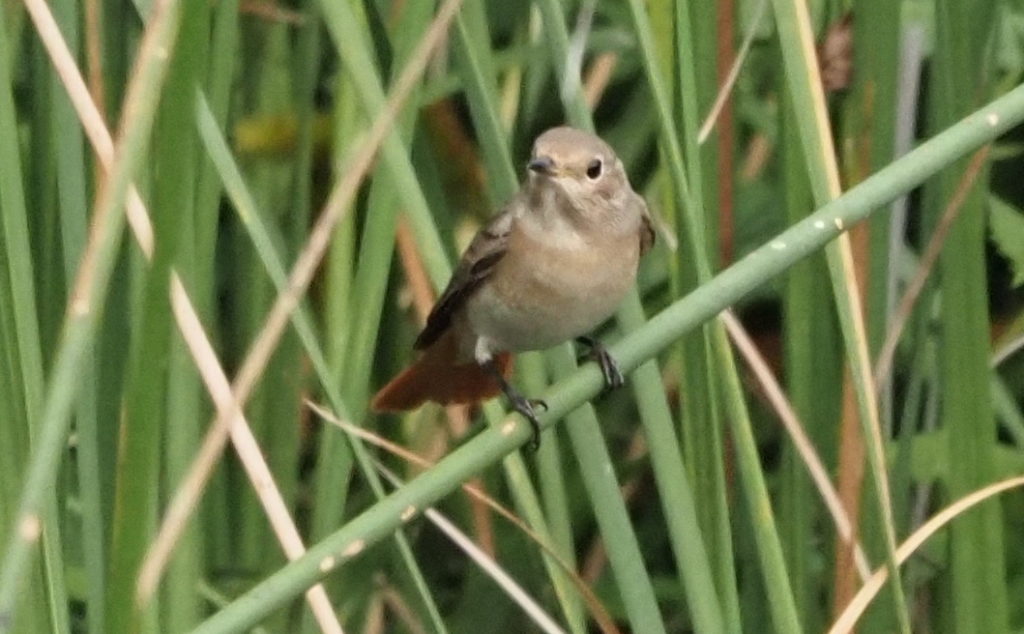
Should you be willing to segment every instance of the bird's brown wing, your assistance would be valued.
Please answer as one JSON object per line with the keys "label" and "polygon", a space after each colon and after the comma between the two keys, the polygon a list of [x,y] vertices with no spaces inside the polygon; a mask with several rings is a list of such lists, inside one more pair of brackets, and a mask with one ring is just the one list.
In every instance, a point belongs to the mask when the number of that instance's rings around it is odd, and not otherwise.
{"label": "bird's brown wing", "polygon": [[487,225],[480,229],[463,255],[448,285],[428,316],[426,325],[415,341],[414,349],[424,349],[439,339],[450,326],[456,312],[490,275],[506,252],[513,218],[506,210],[494,217]]}

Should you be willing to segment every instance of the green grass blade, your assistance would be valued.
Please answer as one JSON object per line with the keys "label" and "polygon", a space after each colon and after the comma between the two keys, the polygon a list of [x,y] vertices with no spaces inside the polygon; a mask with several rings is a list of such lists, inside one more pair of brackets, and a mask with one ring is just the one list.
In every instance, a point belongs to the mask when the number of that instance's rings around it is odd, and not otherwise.
{"label": "green grass blade", "polygon": [[[942,390],[941,427],[946,430],[950,456],[957,462],[945,482],[952,500],[993,481],[997,430],[990,397],[988,286],[985,260],[987,195],[984,176],[973,183],[962,210],[951,227],[938,264],[941,287],[941,331],[939,349],[940,384],[946,388]],[[959,519],[951,528],[948,584],[950,631],[1009,631],[1009,619],[1002,515],[998,505],[989,504]],[[940,126],[970,111],[992,85],[991,52],[982,44],[996,22],[998,8],[995,2],[977,2],[967,6],[946,0],[935,2],[936,46],[933,69],[935,79],[930,93],[935,124]],[[964,163],[946,172],[929,195],[931,218],[937,218],[956,189]]]}
{"label": "green grass blade", "polygon": [[[152,187],[151,216],[155,241],[152,260],[140,280],[141,302],[134,314],[121,424],[109,567],[109,590],[105,612],[108,632],[125,632],[160,627],[160,612],[168,617],[168,623],[193,623],[200,614],[199,603],[187,579],[196,577],[198,562],[196,533],[190,530],[180,548],[165,589],[176,602],[172,607],[155,601],[140,610],[137,603],[123,598],[134,595],[137,575],[143,558],[155,532],[162,472],[168,468],[164,461],[166,457],[187,465],[197,443],[198,429],[192,414],[198,413],[194,393],[191,406],[180,391],[168,409],[168,389],[172,380],[169,369],[188,370],[170,363],[185,352],[172,353],[173,322],[169,296],[171,266],[179,259],[179,245],[189,239],[193,202],[196,150],[195,136],[189,129],[189,87],[194,83],[205,32],[197,27],[202,23],[204,7],[195,4],[183,7],[181,35],[167,75],[165,95],[161,102],[152,141],[155,172],[159,174]],[[164,438],[172,429],[174,438],[165,444]],[[174,382],[182,381],[180,372]]]}
{"label": "green grass blade", "polygon": [[[787,276],[782,309],[784,317],[784,375],[793,406],[819,451],[834,454],[824,459],[827,465],[835,464],[834,449],[838,437],[835,421],[839,420],[843,373],[841,355],[835,352],[841,348],[824,255],[815,255],[793,267]],[[813,560],[818,549],[812,543],[812,536],[821,516],[804,463],[793,446],[786,445],[778,507],[797,607],[805,625],[810,631],[818,631],[826,625],[827,605],[823,605],[815,590],[828,582],[831,569],[815,575]],[[792,224],[805,217],[812,204],[803,156],[793,125],[792,107],[788,103],[782,115],[782,165],[787,219]]]}
{"label": "green grass blade", "polygon": [[[88,372],[83,376],[75,416],[75,427],[78,438],[76,463],[78,482],[78,493],[81,503],[81,539],[87,590],[85,597],[86,622],[90,632],[102,631],[104,622],[104,598],[106,594],[106,527],[109,520],[103,500],[97,402],[98,398],[98,380],[95,372]],[[53,76],[51,89],[53,96],[52,112],[54,141],[61,148],[56,157],[56,177],[64,276],[66,280],[72,280],[86,242],[88,213],[90,201],[86,181],[88,166],[85,156],[83,134],[69,100],[57,78]],[[74,3],[69,0],[59,0],[52,4],[56,20],[61,24],[70,50],[79,50],[79,32]],[[85,365],[96,366],[94,351],[87,351]]]}
{"label": "green grass blade", "polygon": [[[617,476],[611,467],[612,463],[596,414],[589,403],[566,415],[566,425],[583,479],[602,535],[620,595],[632,628],[639,632],[664,632],[665,628],[643,559],[640,547],[621,494]],[[569,350],[559,350],[553,369],[557,375],[566,376],[576,369],[575,361]]]}
{"label": "green grass blade", "polygon": [[[11,429],[7,472],[2,476],[11,490],[24,483],[21,466],[28,452],[38,440],[38,417],[44,386],[40,331],[36,300],[35,264],[32,255],[23,179],[23,169],[10,70],[13,59],[7,21],[0,15],[0,106],[0,138],[5,139],[0,156],[0,249],[3,253],[4,269],[3,295],[5,328],[4,347],[8,348],[7,364],[10,371],[7,387],[12,400],[11,417],[3,423],[19,429]],[[40,499],[45,505],[43,521],[53,529],[52,534],[43,534],[44,561],[31,574],[31,590],[19,599],[19,605],[32,611],[21,618],[20,627],[45,627],[66,629],[66,602],[61,577],[54,577],[54,557],[59,558],[59,525],[56,513],[54,492],[50,490]],[[17,525],[1,534],[13,543],[21,526]],[[0,602],[0,629],[14,617],[4,615],[4,605]],[[8,521],[15,516],[13,512],[3,514]],[[63,619],[57,612],[63,610]]]}
{"label": "green grass blade", "polygon": [[[164,230],[178,235],[174,258],[175,270],[194,281],[199,181],[203,160],[198,144],[197,134],[191,124],[191,87],[202,78],[203,62],[209,54],[210,6],[189,4],[185,10],[178,52],[168,78],[167,89],[154,142],[158,146],[156,157],[160,164],[160,182],[154,189],[152,216],[158,232],[164,223]],[[209,413],[194,362],[183,342],[176,337],[171,341],[166,380],[167,415],[162,446],[163,471],[161,478],[165,490],[183,477],[200,443],[203,422]],[[202,602],[195,590],[195,580],[205,576],[205,554],[201,524],[195,523],[184,532],[166,573],[160,605],[161,629],[168,631],[185,631],[195,625],[202,613]],[[158,222],[161,216],[169,217],[171,221]],[[212,287],[212,280],[202,286]]]}

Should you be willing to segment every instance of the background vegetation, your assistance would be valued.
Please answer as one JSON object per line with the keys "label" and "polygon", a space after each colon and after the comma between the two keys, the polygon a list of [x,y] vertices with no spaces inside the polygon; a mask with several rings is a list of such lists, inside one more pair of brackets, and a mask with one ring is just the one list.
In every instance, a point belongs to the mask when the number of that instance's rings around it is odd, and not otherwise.
{"label": "background vegetation", "polygon": [[[1018,0],[799,0],[685,1],[274,0],[8,0],[0,9],[0,632],[244,631],[547,632],[821,631],[1024,632],[1024,294],[1024,204],[1018,124],[1024,117],[1024,6]],[[403,417],[369,415],[368,396],[411,357],[411,341],[461,249],[479,226],[516,190],[534,136],[563,121],[596,131],[614,146],[660,221],[658,247],[644,262],[637,290],[600,334],[632,376],[625,389],[602,397],[594,364],[577,367],[570,347],[520,356],[515,382],[550,404],[540,451],[520,454],[529,429],[497,400],[477,410],[428,406]]]}

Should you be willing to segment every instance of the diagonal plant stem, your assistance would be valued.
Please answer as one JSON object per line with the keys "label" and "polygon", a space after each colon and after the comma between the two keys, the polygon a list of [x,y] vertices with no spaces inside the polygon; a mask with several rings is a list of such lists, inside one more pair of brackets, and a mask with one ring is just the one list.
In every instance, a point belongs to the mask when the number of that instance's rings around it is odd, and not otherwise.
{"label": "diagonal plant stem", "polygon": [[[1024,85],[1011,91],[927,141],[796,224],[664,310],[609,348],[626,373],[672,344],[675,339],[715,316],[750,292],[836,238],[842,230],[886,209],[882,207],[966,154],[972,152],[1024,120]],[[371,507],[325,539],[310,547],[306,555],[282,568],[195,629],[198,634],[232,632],[254,625],[326,574],[320,564],[351,558],[401,525],[408,508],[421,509],[457,488],[465,479],[496,462],[531,438],[532,430],[520,416],[510,416],[501,427],[486,430],[422,474]],[[544,396],[550,409],[539,418],[545,428],[600,392],[604,384],[600,371],[589,363],[551,387]],[[787,249],[779,250],[771,245],[778,240],[786,241]]]}
{"label": "diagonal plant stem", "polygon": [[[171,303],[179,329],[219,411],[226,409],[239,417],[232,427],[232,436],[244,467],[254,484],[254,488],[289,559],[295,559],[305,551],[301,538],[246,420],[240,410],[233,410],[227,378],[177,272],[171,269]],[[65,86],[103,169],[109,172],[114,160],[112,139],[46,4],[40,0],[26,0],[25,4],[41,38]],[[150,261],[153,256],[153,229],[145,206],[134,184],[129,184],[126,203],[126,213],[133,233],[145,258]],[[307,592],[312,610],[323,631],[341,633],[341,629],[324,588],[318,584]],[[148,571],[144,565],[139,584],[139,604],[144,606],[155,590],[159,577],[159,571]]]}
{"label": "diagonal plant stem", "polygon": [[710,135],[716,124],[721,113],[728,101],[753,42],[757,34],[768,0],[759,0],[754,16],[749,25],[748,30],[731,66],[725,81],[718,93],[715,100],[698,133],[698,143],[702,145]]}
{"label": "diagonal plant stem", "polygon": [[12,608],[42,529],[40,515],[43,504],[52,491],[65,447],[71,412],[83,364],[88,358],[105,301],[124,226],[124,204],[129,184],[142,159],[168,67],[169,53],[175,43],[180,22],[180,10],[176,0],[155,1],[140,47],[135,69],[127,90],[113,166],[98,192],[90,235],[73,285],[61,339],[56,352],[39,422],[38,442],[30,456],[16,518],[17,528],[12,533],[0,565],[0,628]]}

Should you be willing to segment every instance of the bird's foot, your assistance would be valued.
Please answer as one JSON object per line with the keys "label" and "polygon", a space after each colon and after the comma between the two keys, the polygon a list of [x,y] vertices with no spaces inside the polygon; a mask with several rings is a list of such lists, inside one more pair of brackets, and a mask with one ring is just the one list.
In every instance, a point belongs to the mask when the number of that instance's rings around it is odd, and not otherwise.
{"label": "bird's foot", "polygon": [[541,426],[536,413],[540,409],[547,412],[548,406],[545,401],[538,399],[527,399],[514,388],[505,378],[501,372],[491,360],[483,365],[492,374],[510,403],[512,409],[522,415],[530,424],[533,432],[531,440],[527,446],[531,451],[535,451],[539,448],[540,440]]}
{"label": "bird's foot", "polygon": [[540,409],[547,411],[548,407],[545,401],[538,399],[527,399],[513,389],[510,388],[506,393],[511,405],[512,409],[520,414],[530,423],[532,431],[532,437],[527,446],[530,451],[535,451],[539,449],[541,428],[536,412]]}
{"label": "bird's foot", "polygon": [[583,358],[595,361],[600,367],[603,376],[606,391],[614,390],[624,385],[624,377],[619,367],[617,362],[603,345],[597,340],[593,338],[584,336],[577,338],[577,342],[589,346],[589,351],[581,359]]}

